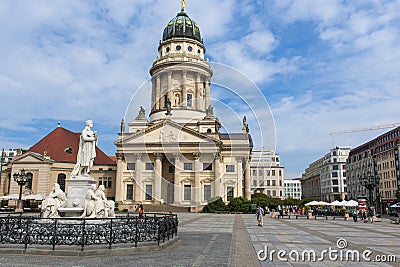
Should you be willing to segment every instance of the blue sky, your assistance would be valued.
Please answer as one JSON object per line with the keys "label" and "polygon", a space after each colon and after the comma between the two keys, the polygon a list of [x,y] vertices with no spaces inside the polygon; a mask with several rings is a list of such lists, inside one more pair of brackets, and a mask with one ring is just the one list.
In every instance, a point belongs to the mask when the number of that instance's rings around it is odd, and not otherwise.
{"label": "blue sky", "polygon": [[[357,146],[383,132],[374,131],[335,136],[334,144],[329,132],[399,122],[400,86],[400,28],[400,1],[356,0],[351,1],[329,0],[268,0],[263,1],[205,0],[186,0],[186,11],[200,26],[210,61],[225,64],[240,71],[260,88],[271,108],[276,127],[276,149],[280,156],[288,178],[299,176],[310,163],[327,153],[333,145]],[[62,126],[74,131],[81,131],[85,120],[92,119],[100,136],[100,147],[112,156],[116,152],[113,143],[116,139],[120,121],[123,117],[132,97],[140,86],[149,79],[149,69],[156,58],[158,42],[167,23],[180,9],[180,1],[165,0],[61,1],[24,1],[2,0],[0,4],[0,22],[3,26],[0,41],[0,148],[29,147],[57,126],[57,122],[61,121]],[[241,125],[234,124],[216,107],[215,111],[226,128],[233,131],[241,131]],[[136,95],[136,102],[147,103],[144,108],[149,109],[150,92],[141,92]],[[244,88],[235,88],[239,94],[249,94]],[[221,94],[216,87],[211,96],[218,98]],[[254,121],[249,120],[250,130],[258,128]],[[259,147],[269,142],[254,141]],[[267,120],[261,116],[258,121]]]}

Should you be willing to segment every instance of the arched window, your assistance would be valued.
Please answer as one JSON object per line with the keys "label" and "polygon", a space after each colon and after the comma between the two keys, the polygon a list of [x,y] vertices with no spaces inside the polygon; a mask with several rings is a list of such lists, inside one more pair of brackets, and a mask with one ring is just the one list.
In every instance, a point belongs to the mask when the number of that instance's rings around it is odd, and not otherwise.
{"label": "arched window", "polygon": [[26,181],[25,188],[31,190],[32,190],[33,176],[34,175],[30,172],[26,173],[27,180]]}
{"label": "arched window", "polygon": [[58,173],[57,182],[60,185],[60,189],[63,191],[65,191],[65,185],[66,175],[64,173],[60,173],[59,175]]}

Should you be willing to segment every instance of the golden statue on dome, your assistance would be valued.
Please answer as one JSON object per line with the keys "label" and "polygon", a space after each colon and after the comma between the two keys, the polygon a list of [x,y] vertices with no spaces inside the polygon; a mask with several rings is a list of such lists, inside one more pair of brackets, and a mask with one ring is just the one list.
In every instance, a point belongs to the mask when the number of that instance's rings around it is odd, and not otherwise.
{"label": "golden statue on dome", "polygon": [[181,0],[182,4],[181,7],[181,11],[184,12],[185,8],[185,0]]}

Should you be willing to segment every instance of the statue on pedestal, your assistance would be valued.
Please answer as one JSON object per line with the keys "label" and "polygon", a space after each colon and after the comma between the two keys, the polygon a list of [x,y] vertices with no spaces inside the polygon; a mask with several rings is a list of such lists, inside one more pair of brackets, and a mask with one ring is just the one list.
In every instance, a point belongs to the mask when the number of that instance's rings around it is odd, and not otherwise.
{"label": "statue on pedestal", "polygon": [[86,123],[86,127],[84,128],[80,137],[79,148],[77,158],[77,162],[71,174],[71,178],[75,178],[77,176],[89,176],[90,169],[93,165],[94,160],[96,156],[96,147],[98,139],[96,132],[91,130],[93,126],[93,122],[89,119]]}
{"label": "statue on pedestal", "polygon": [[58,211],[58,208],[67,206],[66,205],[66,201],[67,199],[65,193],[60,189],[60,185],[57,183],[55,183],[51,192],[48,197],[42,203],[42,208],[43,214],[41,215],[45,218],[56,218],[60,217],[60,215]]}

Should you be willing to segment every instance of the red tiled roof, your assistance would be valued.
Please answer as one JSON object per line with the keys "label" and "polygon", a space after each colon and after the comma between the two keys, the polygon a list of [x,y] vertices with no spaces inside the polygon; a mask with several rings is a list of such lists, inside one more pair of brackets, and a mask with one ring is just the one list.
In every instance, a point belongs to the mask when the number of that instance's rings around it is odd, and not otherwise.
{"label": "red tiled roof", "polygon": [[[58,127],[50,133],[29,149],[27,152],[35,152],[43,155],[44,151],[47,150],[47,155],[53,160],[60,162],[67,162],[76,163],[77,154],[79,147],[80,133],[75,133],[66,129],[61,127]],[[96,157],[94,163],[96,165],[114,165],[117,164],[100,149],[96,146]],[[72,147],[72,154],[67,153],[65,150]]]}
{"label": "red tiled roof", "polygon": [[115,156],[108,156],[116,165],[117,159],[117,157]]}

